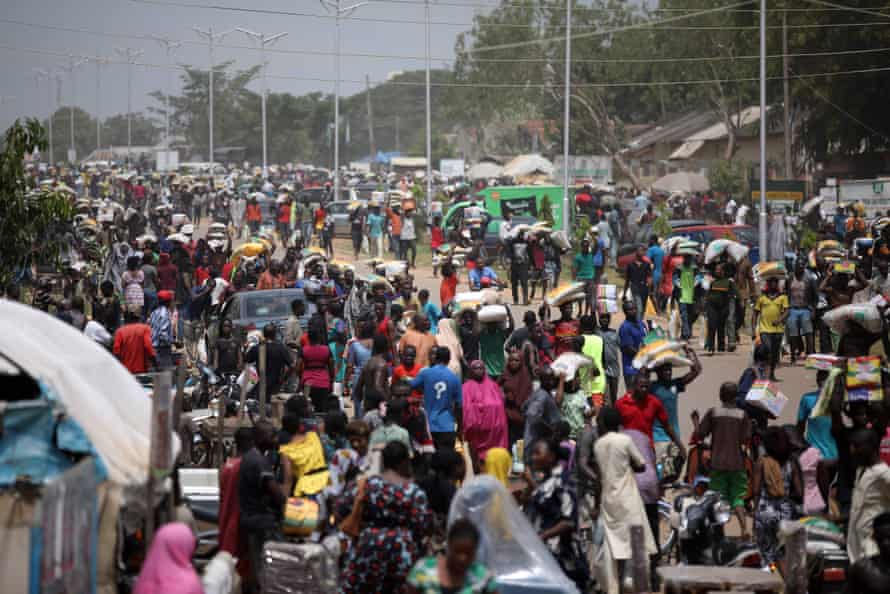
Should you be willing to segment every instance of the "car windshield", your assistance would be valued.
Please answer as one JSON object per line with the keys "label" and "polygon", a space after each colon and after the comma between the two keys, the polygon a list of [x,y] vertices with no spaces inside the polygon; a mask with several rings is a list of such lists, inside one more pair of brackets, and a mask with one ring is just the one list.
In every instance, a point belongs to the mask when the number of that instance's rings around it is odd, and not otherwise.
{"label": "car windshield", "polygon": [[740,243],[750,246],[754,246],[758,245],[758,232],[753,228],[735,228],[733,231]]}
{"label": "car windshield", "polygon": [[266,295],[255,293],[246,296],[245,305],[245,318],[284,318],[288,317],[290,309],[290,301],[287,295],[283,294],[272,294]]}

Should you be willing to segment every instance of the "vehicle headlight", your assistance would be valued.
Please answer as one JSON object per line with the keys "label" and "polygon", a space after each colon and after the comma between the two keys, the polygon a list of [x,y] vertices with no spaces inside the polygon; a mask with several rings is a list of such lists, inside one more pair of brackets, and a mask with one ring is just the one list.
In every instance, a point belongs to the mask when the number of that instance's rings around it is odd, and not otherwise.
{"label": "vehicle headlight", "polygon": [[727,502],[721,501],[716,503],[714,509],[714,519],[716,523],[721,525],[729,522],[732,512],[731,506]]}

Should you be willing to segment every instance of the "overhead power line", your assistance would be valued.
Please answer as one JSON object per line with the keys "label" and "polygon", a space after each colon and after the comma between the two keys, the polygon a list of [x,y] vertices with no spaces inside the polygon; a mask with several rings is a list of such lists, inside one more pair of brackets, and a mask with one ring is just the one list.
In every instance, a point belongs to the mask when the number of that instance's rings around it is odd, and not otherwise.
{"label": "overhead power line", "polygon": [[[573,39],[606,34],[613,32],[650,27],[654,29],[694,31],[699,30],[734,31],[757,31],[759,27],[747,25],[694,25],[675,27],[656,27],[661,23],[683,20],[717,12],[727,12],[724,6],[681,14],[655,21],[643,19],[644,14],[636,14],[641,20],[637,23],[616,30],[602,31],[591,31],[589,26],[572,27],[572,31],[581,31],[573,35]],[[169,7],[186,8],[281,16],[288,16],[327,20],[335,19],[335,15],[280,10],[182,2],[177,0],[129,0],[133,3]],[[342,16],[341,20],[348,21],[404,25],[425,25],[427,21],[366,16]],[[835,27],[857,27],[881,25],[890,25],[889,22],[807,24],[789,25],[787,29],[815,29]],[[469,29],[477,24],[473,22],[430,21],[430,25],[464,28]],[[509,23],[486,23],[486,27],[514,29],[527,29],[529,25]],[[530,42],[535,44],[544,42],[565,40],[557,37]],[[729,6],[740,6],[751,4],[750,0]],[[566,26],[555,24],[551,28],[564,30]],[[782,25],[769,25],[767,29],[779,29]]]}
{"label": "overhead power line", "polygon": [[[691,56],[669,57],[664,56],[600,58],[573,58],[571,62],[579,64],[617,64],[687,62],[718,62],[736,60],[750,60],[759,59],[759,55],[752,54],[731,57],[721,56]],[[141,40],[156,43],[158,39],[154,36],[101,31],[75,27],[37,23],[0,18],[0,24],[6,24],[62,32],[73,33],[128,40]],[[788,53],[787,57],[798,58],[867,54],[888,52],[890,48],[882,47],[846,50]],[[471,61],[481,63],[539,63],[562,64],[564,60],[560,57],[548,58],[491,58],[473,57]],[[426,56],[353,52],[342,52],[342,56],[359,58],[424,61]],[[265,48],[268,54],[297,55],[307,55],[333,57],[337,53],[329,50],[271,48]],[[215,43],[213,47],[223,49],[259,51],[256,46]],[[209,47],[209,43],[201,40],[185,39],[177,43],[202,47]],[[435,62],[453,63],[457,60],[453,57],[430,57]],[[766,57],[772,59],[784,58],[787,54],[771,54]]]}
{"label": "overhead power line", "polygon": [[[585,83],[573,84],[572,88],[606,88],[674,86],[754,82],[759,81],[759,77],[744,77],[731,79],[706,79],[659,81],[631,81],[596,83]],[[432,82],[431,87],[450,88],[534,89],[550,89],[554,84],[537,82],[523,83]],[[796,78],[814,78],[873,73],[890,71],[890,66],[881,66],[819,73],[798,74]],[[120,60],[108,59],[109,64],[129,64],[159,70],[167,70],[209,72],[209,69],[135,61],[131,62]],[[0,45],[0,50],[5,50],[57,57],[72,58],[72,53],[66,52]],[[268,74],[272,79],[333,83],[335,79],[327,78]],[[425,81],[381,81],[371,81],[376,85],[385,84],[408,87],[424,87]],[[341,83],[353,84],[363,86],[367,84],[366,80],[340,79]],[[766,80],[783,80],[780,75]],[[213,71],[220,72],[220,68]],[[74,58],[82,57],[74,55]]]}

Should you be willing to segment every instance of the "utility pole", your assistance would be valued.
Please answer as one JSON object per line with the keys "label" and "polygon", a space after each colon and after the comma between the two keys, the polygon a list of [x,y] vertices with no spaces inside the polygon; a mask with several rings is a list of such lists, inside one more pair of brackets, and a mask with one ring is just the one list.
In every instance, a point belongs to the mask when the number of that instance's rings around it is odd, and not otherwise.
{"label": "utility pole", "polygon": [[371,91],[370,80],[368,75],[366,75],[366,92],[367,114],[367,119],[369,139],[369,148],[372,162],[372,164],[376,155],[376,148],[374,135],[373,116],[372,110]]}
{"label": "utility pole", "polygon": [[426,158],[426,191],[425,208],[427,213],[431,211],[432,191],[431,134],[431,95],[430,64],[430,0],[425,0],[425,98]]}
{"label": "utility pole", "polygon": [[237,30],[245,34],[257,43],[261,51],[263,79],[263,87],[261,95],[262,140],[262,174],[264,179],[268,179],[267,152],[267,111],[266,107],[268,90],[267,69],[267,62],[266,58],[265,47],[272,44],[279,39],[287,35],[286,31],[270,35],[266,35],[239,27]]}
{"label": "utility pole", "polygon": [[39,95],[40,80],[46,80],[50,82],[49,87],[49,94],[50,98],[49,105],[48,130],[49,150],[49,163],[51,166],[54,161],[53,146],[53,118],[55,111],[55,107],[52,100],[52,85],[51,81],[53,77],[48,71],[44,69],[34,68],[36,87]]}
{"label": "utility pole", "polygon": [[766,0],[760,0],[760,33],[759,48],[760,54],[759,59],[760,67],[760,171],[759,246],[761,257],[765,262],[768,258],[767,249],[767,221],[766,204],[767,168],[766,145],[766,84],[767,80],[766,67]]}
{"label": "utility pole", "polygon": [[335,17],[335,98],[334,129],[334,200],[339,200],[340,196],[339,155],[339,110],[340,88],[340,20],[342,16],[348,16],[358,8],[370,2],[364,1],[347,6],[342,6],[342,0],[320,0],[323,8],[334,13]]}
{"label": "utility pole", "polygon": [[74,103],[76,99],[75,84],[75,70],[87,61],[83,59],[77,60],[75,56],[69,54],[69,60],[68,65],[62,67],[70,76],[71,87],[70,92],[69,119],[69,131],[70,135],[69,142],[68,160],[73,163],[76,158],[76,152],[74,128]]}
{"label": "utility pole", "polygon": [[398,115],[395,115],[395,151],[400,153],[400,119]]}
{"label": "utility pole", "polygon": [[166,151],[169,151],[169,140],[170,136],[169,121],[170,108],[169,99],[170,88],[172,87],[170,79],[172,68],[171,55],[172,51],[181,46],[182,42],[176,41],[171,38],[158,35],[151,35],[155,40],[165,48],[167,67],[166,81],[167,90],[164,94],[165,100],[165,127],[164,146]]}
{"label": "utility pole", "polygon": [[792,140],[791,136],[792,130],[792,126],[790,114],[790,87],[789,82],[790,60],[788,53],[787,11],[782,9],[782,42],[783,64],[783,96],[784,112],[783,116],[784,142],[785,179],[793,179],[794,175],[792,159]]}
{"label": "utility pole", "polygon": [[106,58],[96,56],[86,60],[96,63],[96,149],[98,152],[101,148],[101,126],[100,109],[101,87],[101,72],[102,66],[108,64],[109,60]]}
{"label": "utility pole", "polygon": [[564,137],[563,150],[564,158],[563,169],[564,195],[562,209],[562,229],[568,233],[570,221],[569,171],[570,125],[571,81],[571,50],[572,0],[566,0],[566,26],[564,92],[564,126],[563,133]]}
{"label": "utility pole", "polygon": [[214,54],[213,52],[215,40],[221,40],[227,35],[234,31],[234,29],[222,32],[214,32],[212,27],[203,30],[196,26],[193,26],[193,30],[200,36],[208,39],[210,60],[209,75],[209,155],[208,161],[211,163],[211,172],[214,161]]}
{"label": "utility pole", "polygon": [[115,51],[126,60],[128,65],[127,78],[127,163],[129,168],[131,161],[132,133],[132,67],[136,59],[141,56],[145,52],[132,48],[115,48]]}

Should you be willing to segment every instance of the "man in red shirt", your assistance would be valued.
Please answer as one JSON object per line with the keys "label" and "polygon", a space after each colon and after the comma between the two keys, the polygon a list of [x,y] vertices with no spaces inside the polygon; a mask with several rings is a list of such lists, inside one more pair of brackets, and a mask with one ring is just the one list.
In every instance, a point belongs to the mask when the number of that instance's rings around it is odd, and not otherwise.
{"label": "man in red shirt", "polygon": [[653,441],[653,428],[655,420],[659,421],[672,441],[676,444],[682,457],[686,458],[686,450],[679,437],[674,431],[668,419],[667,412],[660,400],[650,392],[650,381],[648,373],[644,371],[634,376],[633,391],[628,393],[616,402],[616,407],[622,418],[622,427],[626,430],[632,429],[644,433]]}
{"label": "man in red shirt", "polygon": [[444,309],[454,298],[457,291],[458,279],[457,274],[452,263],[447,261],[442,267],[442,280],[440,284],[440,307]]}
{"label": "man in red shirt", "polygon": [[[400,356],[401,364],[393,370],[392,381],[393,385],[402,380],[409,381],[415,378],[422,369],[422,365],[416,362],[417,356],[417,350],[415,346],[411,345],[404,345]],[[413,395],[422,397],[422,390],[414,390]]]}
{"label": "man in red shirt", "polygon": [[237,456],[227,460],[221,471],[219,479],[220,498],[219,503],[219,547],[221,551],[227,552],[239,560],[236,567],[239,574],[242,578],[248,574],[248,563],[245,544],[240,537],[240,513],[238,488],[242,455],[253,447],[253,440],[252,429],[245,427],[241,427],[234,433],[234,439],[237,450]]}
{"label": "man in red shirt", "polygon": [[146,373],[152,365],[156,363],[156,353],[152,345],[151,330],[149,325],[140,322],[140,315],[137,311],[128,310],[125,315],[125,325],[118,329],[114,338],[113,353],[130,372],[134,374]]}

